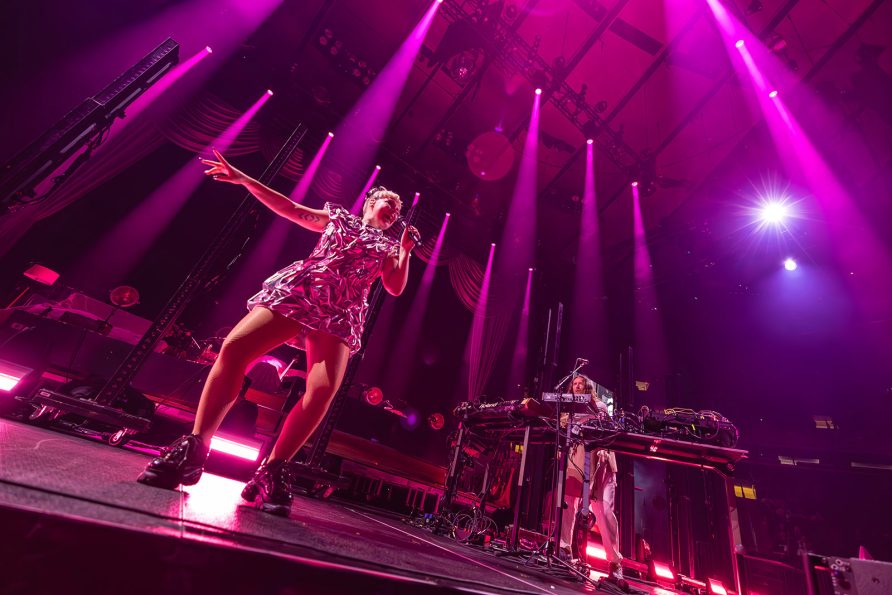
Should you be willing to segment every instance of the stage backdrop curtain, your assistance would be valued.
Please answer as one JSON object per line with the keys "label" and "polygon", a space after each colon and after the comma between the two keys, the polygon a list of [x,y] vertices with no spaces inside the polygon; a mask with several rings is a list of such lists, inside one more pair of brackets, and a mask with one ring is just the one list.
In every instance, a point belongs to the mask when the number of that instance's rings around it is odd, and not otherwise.
{"label": "stage backdrop curtain", "polygon": [[[205,154],[230,125],[238,119],[243,113],[209,92],[204,92],[199,94],[181,109],[176,111],[170,116],[158,121],[158,126],[164,136],[172,143],[188,151],[199,154]],[[237,157],[258,151],[260,147],[260,129],[255,117],[243,129],[237,138],[233,139],[226,151],[227,156]]]}
{"label": "stage backdrop curtain", "polygon": [[463,254],[457,254],[448,260],[451,285],[464,306],[474,313],[475,318],[484,315],[484,320],[478,323],[483,325],[483,333],[476,341],[474,336],[469,337],[466,353],[467,386],[468,392],[466,398],[470,400],[477,400],[489,381],[509,330],[512,311],[502,307],[492,298],[495,293],[492,287],[484,309],[479,306],[484,274],[484,269],[479,263]]}
{"label": "stage backdrop curtain", "polygon": [[493,373],[496,361],[508,334],[512,319],[511,312],[489,311],[484,322],[484,329],[482,339],[479,343],[469,342],[468,361],[468,389],[467,400],[474,401],[479,399],[486,387]]}

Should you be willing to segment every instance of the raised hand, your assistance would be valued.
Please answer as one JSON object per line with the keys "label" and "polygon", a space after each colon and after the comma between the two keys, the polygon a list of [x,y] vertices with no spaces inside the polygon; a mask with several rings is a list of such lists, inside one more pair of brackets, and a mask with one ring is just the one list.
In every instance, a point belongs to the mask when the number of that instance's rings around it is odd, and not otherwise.
{"label": "raised hand", "polygon": [[235,184],[242,184],[248,177],[242,172],[230,164],[222,155],[218,150],[212,149],[217,161],[201,158],[200,162],[211,167],[203,172],[205,175],[210,176],[215,180]]}
{"label": "raised hand", "polygon": [[[407,225],[403,231],[400,242],[402,249],[407,253],[411,252],[420,242],[420,234],[414,226]],[[417,243],[413,237],[419,239]]]}

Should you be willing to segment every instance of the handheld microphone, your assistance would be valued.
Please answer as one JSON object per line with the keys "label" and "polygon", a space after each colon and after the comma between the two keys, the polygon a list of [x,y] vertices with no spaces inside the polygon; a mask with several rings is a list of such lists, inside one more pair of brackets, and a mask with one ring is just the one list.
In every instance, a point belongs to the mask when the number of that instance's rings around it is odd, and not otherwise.
{"label": "handheld microphone", "polygon": [[586,365],[590,363],[589,360],[588,360],[584,358],[577,358],[577,361],[582,365]]}
{"label": "handheld microphone", "polygon": [[[421,242],[420,234],[415,230],[410,230],[409,235],[415,244],[420,244]],[[398,221],[404,231],[408,226],[408,224],[404,218],[400,217]]]}

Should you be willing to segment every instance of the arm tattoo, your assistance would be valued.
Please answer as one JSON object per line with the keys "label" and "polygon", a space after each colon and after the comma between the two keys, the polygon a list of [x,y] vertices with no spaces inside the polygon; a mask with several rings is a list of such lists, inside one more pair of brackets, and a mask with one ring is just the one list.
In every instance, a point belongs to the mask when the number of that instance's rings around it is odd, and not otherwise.
{"label": "arm tattoo", "polygon": [[300,212],[297,216],[301,219],[306,221],[313,222],[317,222],[321,221],[321,217],[311,213],[304,212]]}

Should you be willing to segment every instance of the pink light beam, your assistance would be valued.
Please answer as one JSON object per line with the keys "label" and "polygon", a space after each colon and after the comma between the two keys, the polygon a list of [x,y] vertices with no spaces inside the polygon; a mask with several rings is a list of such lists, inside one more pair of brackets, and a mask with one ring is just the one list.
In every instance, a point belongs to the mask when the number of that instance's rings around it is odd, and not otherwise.
{"label": "pink light beam", "polygon": [[357,197],[351,209],[351,213],[358,215],[361,214],[368,191],[372,188],[377,177],[381,170],[381,165],[376,165],[372,171],[363,188]]}
{"label": "pink light beam", "polygon": [[397,398],[406,399],[406,388],[410,379],[407,368],[420,346],[420,337],[428,307],[431,292],[439,261],[441,251],[450,217],[447,213],[442,223],[430,258],[425,267],[424,272],[407,317],[403,323],[391,354],[383,382],[387,384],[387,393],[393,395]]}
{"label": "pink light beam", "polygon": [[[90,250],[75,268],[71,276],[80,279],[101,279],[110,284],[121,282],[132,268],[146,255],[153,243],[173,220],[188,199],[195,191],[205,178],[202,164],[191,160],[130,212],[124,220]],[[212,146],[224,153],[265,103],[271,98],[265,91],[253,104],[216,139],[206,147],[200,154],[210,156]]]}

